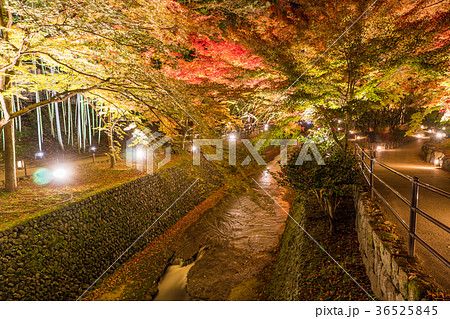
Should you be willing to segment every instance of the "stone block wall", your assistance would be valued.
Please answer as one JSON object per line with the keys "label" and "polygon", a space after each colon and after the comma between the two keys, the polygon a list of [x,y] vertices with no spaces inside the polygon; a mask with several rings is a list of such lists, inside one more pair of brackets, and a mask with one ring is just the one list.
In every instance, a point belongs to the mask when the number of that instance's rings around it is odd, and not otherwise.
{"label": "stone block wall", "polygon": [[437,158],[440,162],[441,168],[445,170],[450,172],[450,156],[439,149],[431,143],[424,143],[421,149],[422,154],[421,155],[423,160],[434,165]]}
{"label": "stone block wall", "polygon": [[429,282],[422,279],[421,272],[414,260],[409,259],[400,246],[398,238],[392,230],[394,228],[389,226],[389,222],[384,222],[381,212],[375,207],[374,203],[369,200],[367,194],[356,190],[354,199],[357,213],[356,224],[360,251],[366,268],[366,272],[371,282],[371,287],[377,298],[381,300],[398,301],[412,300],[414,301],[426,299],[429,290],[435,290],[435,287],[431,287]]}
{"label": "stone block wall", "polygon": [[[136,244],[119,260],[122,262],[144,247],[154,238],[172,226],[189,211],[204,200],[212,192],[221,186],[221,178],[209,163],[204,163],[194,175],[191,167],[182,168],[176,167],[168,169],[158,175],[146,176],[74,203],[6,230],[0,233],[0,300],[74,300],[86,289],[147,229],[154,224]],[[199,176],[199,181],[158,220],[157,220],[194,181]]]}

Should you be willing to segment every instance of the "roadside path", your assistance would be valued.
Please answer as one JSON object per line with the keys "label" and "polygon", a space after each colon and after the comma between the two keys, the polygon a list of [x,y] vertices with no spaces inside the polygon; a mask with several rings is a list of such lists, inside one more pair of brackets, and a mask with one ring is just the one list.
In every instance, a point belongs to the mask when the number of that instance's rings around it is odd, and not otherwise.
{"label": "roadside path", "polygon": [[[425,162],[420,158],[421,146],[426,140],[419,139],[398,148],[377,152],[377,160],[402,173],[414,177],[418,177],[420,181],[450,192],[450,173]],[[450,235],[422,217],[418,215],[416,233],[449,261],[450,259]],[[446,225],[450,226],[450,200],[427,190],[420,188],[419,193],[419,208]],[[441,286],[450,291],[450,270],[416,241],[416,255],[422,261],[427,272],[434,277]],[[392,173],[376,164],[374,170],[376,175],[385,181],[407,199],[411,201],[411,183],[404,179]],[[376,181],[375,186],[409,226],[409,208],[395,195],[380,183]],[[390,220],[397,225],[397,229],[407,244],[407,232],[393,215]]]}

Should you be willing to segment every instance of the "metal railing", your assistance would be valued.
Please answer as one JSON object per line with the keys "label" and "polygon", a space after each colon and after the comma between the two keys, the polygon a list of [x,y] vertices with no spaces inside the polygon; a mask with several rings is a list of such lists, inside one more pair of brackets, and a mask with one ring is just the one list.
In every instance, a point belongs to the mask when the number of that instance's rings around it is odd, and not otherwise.
{"label": "metal railing", "polygon": [[[441,229],[450,234],[450,228],[446,225],[431,216],[419,208],[419,193],[420,187],[446,198],[450,200],[450,193],[425,183],[420,182],[418,177],[411,177],[397,171],[383,163],[378,161],[373,157],[366,153],[357,143],[355,146],[355,153],[357,157],[362,174],[368,185],[371,198],[376,195],[391,212],[400,223],[408,231],[408,255],[414,258],[415,250],[415,243],[418,242],[445,265],[450,268],[450,261],[448,260],[417,235],[416,230],[418,214]],[[386,182],[374,173],[374,167],[375,163],[392,173],[410,182],[411,184],[411,201],[406,198]],[[403,203],[409,206],[409,222],[405,221],[379,191],[375,187],[374,180],[378,181],[399,198]],[[365,162],[367,158],[368,163]]]}

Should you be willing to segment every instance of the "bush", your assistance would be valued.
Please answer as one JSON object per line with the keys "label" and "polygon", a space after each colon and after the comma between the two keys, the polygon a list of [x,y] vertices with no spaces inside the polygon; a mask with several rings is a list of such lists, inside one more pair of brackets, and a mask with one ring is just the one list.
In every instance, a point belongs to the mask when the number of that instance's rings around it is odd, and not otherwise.
{"label": "bush", "polygon": [[306,197],[313,195],[317,200],[322,211],[326,214],[329,219],[330,225],[330,231],[333,232],[336,219],[336,210],[344,197],[350,195],[352,190],[352,186],[358,182],[359,173],[356,160],[351,152],[344,152],[334,144],[326,143],[317,145],[326,165],[320,165],[314,161],[306,161],[301,165],[296,165],[296,161],[300,153],[300,148],[292,153],[288,160],[287,165],[281,165],[281,170],[275,178],[282,184],[290,186]]}

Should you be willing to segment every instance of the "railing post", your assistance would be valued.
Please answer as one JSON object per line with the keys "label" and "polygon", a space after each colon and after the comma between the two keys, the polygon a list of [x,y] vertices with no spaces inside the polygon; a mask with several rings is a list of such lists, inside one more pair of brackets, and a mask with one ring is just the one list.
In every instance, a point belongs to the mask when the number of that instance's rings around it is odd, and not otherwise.
{"label": "railing post", "polygon": [[418,183],[419,179],[418,177],[414,177],[412,181],[411,203],[410,208],[410,218],[409,233],[408,252],[408,256],[410,257],[414,257],[415,247],[415,240],[414,236],[416,232],[416,224],[417,216],[416,209],[418,204],[419,196],[419,190]]}
{"label": "railing post", "polygon": [[374,190],[373,192],[374,184],[373,172],[374,170],[374,158],[372,157],[370,157],[370,170],[369,181],[370,195],[372,199],[374,196]]}

